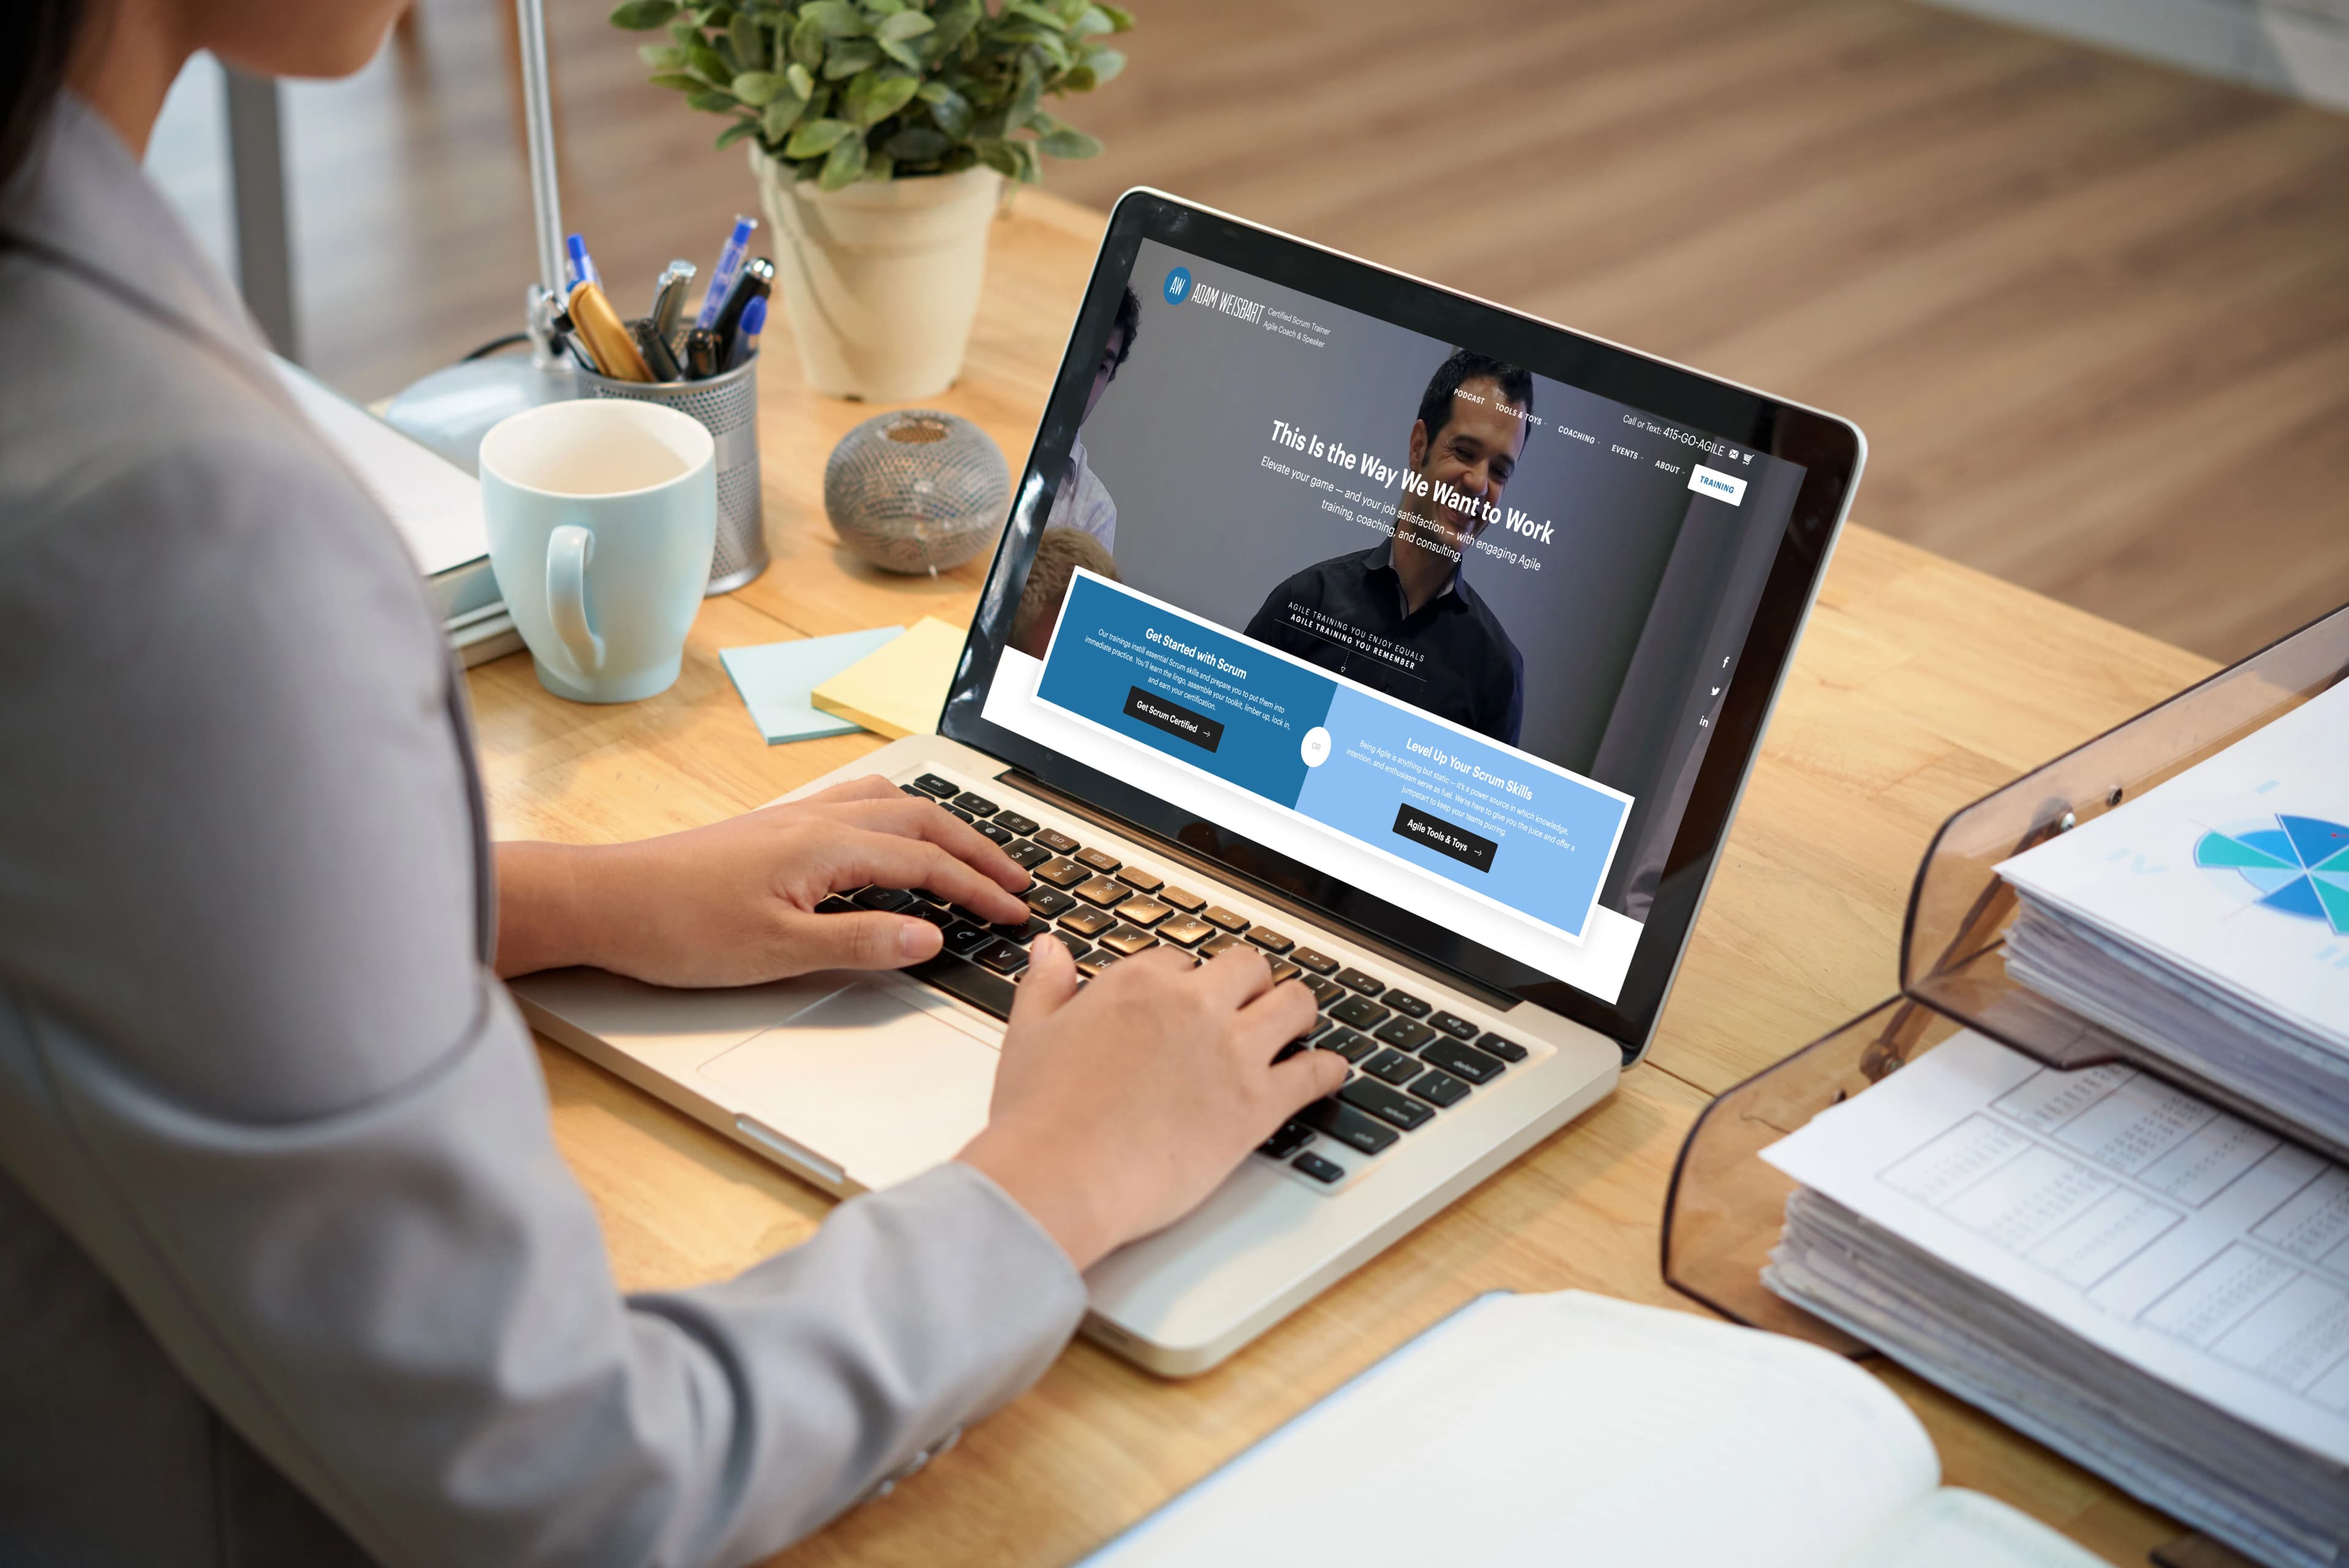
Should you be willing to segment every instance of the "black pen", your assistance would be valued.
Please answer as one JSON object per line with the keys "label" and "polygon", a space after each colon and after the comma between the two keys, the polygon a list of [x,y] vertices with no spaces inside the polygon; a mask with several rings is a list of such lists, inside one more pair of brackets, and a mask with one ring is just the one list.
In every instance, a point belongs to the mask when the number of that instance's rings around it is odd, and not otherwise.
{"label": "black pen", "polygon": [[719,364],[728,364],[744,311],[751,300],[767,298],[771,296],[774,269],[772,262],[763,257],[747,261],[711,327],[717,337],[716,354]]}
{"label": "black pen", "polygon": [[664,382],[673,382],[682,379],[683,372],[675,355],[652,317],[632,319],[626,324],[631,336],[656,379]]}
{"label": "black pen", "polygon": [[698,272],[694,264],[679,258],[669,263],[659,277],[649,317],[663,338],[673,344],[678,342],[687,289]]}
{"label": "black pen", "polygon": [[685,352],[684,362],[687,379],[705,379],[719,373],[719,364],[717,335],[709,329],[697,327],[688,330],[685,336]]}

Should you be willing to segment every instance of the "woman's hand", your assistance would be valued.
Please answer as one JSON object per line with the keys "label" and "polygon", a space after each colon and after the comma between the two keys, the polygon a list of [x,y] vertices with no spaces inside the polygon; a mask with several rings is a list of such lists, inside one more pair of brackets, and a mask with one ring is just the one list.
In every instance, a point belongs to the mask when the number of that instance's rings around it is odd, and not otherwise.
{"label": "woman's hand", "polygon": [[934,803],[915,799],[878,776],[847,782],[797,802],[756,810],[705,827],[623,845],[593,847],[510,842],[497,846],[500,888],[497,967],[502,977],[574,964],[591,965],[663,985],[695,987],[756,983],[826,968],[887,969],[921,961],[938,952],[941,933],[925,919],[880,912],[813,913],[825,896],[870,885],[930,889],[991,919],[1016,924],[1030,914],[1018,894],[1030,878],[996,846]]}
{"label": "woman's hand", "polygon": [[1169,1225],[1201,1202],[1248,1152],[1304,1105],[1335,1091],[1346,1079],[1346,1064],[1332,1053],[1309,1049],[1275,1066],[1276,1052],[1310,1028],[1317,1011],[1312,993],[1294,981],[1275,986],[1265,960],[1252,948],[1235,948],[1194,969],[1181,951],[1160,947],[1117,964],[1080,992],[1073,961],[1058,940],[1038,937],[1017,995],[996,1074],[988,1126],[958,1157],[986,1174],[1031,1214],[1082,1270],[1114,1248]]}

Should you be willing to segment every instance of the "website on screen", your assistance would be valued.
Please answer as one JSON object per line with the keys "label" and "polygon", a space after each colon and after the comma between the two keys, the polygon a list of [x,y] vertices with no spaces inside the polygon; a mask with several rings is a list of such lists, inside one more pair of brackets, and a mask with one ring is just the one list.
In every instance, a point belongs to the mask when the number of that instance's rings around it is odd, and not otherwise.
{"label": "website on screen", "polygon": [[1801,482],[1803,468],[1475,352],[1145,241],[1092,385],[1081,427],[1026,576],[985,716],[1610,1002],[1617,998]]}

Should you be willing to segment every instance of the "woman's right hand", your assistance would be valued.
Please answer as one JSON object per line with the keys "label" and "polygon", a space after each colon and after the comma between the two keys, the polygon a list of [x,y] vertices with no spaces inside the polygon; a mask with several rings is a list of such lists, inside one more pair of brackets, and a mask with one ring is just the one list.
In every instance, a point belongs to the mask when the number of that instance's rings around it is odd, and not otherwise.
{"label": "woman's right hand", "polygon": [[1012,1010],[996,1075],[988,1126],[958,1157],[987,1175],[1034,1216],[1081,1271],[1116,1247],[1169,1225],[1201,1202],[1249,1152],[1303,1106],[1337,1090],[1348,1075],[1345,1062],[1332,1053],[1309,1049],[1274,1065],[1278,1050],[1310,1029],[1317,1009],[1311,992],[1294,981],[1275,985],[1265,960],[1251,948],[1234,948],[1195,969],[1179,950],[1157,948],[1115,965],[1081,991],[1073,961],[1061,943],[1048,934],[1037,939]]}

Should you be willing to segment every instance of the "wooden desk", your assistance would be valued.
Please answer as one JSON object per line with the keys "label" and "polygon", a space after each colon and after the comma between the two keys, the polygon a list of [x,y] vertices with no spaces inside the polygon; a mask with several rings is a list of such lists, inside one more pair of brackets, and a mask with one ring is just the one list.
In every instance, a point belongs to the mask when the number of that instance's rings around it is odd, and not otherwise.
{"label": "wooden desk", "polygon": [[[2209,671],[2206,661],[1854,526],[1844,535],[1651,1057],[1611,1098],[1213,1374],[1180,1384],[1159,1381],[1084,1343],[1074,1345],[1040,1386],[888,1501],[855,1512],[786,1556],[793,1563],[1068,1563],[1477,1292],[1578,1287],[1682,1307],[1659,1277],[1659,1216],[1672,1155],[1707,1098],[1890,992],[1905,892],[1931,829],[1955,807]],[[822,515],[820,470],[834,441],[872,410],[806,395],[779,331],[762,392],[766,501],[775,565],[760,581],[701,612],[678,685],[662,697],[616,710],[573,706],[544,694],[519,656],[475,670],[471,686],[499,834],[586,842],[654,835],[753,806],[878,744],[864,735],[766,748],[731,692],[718,649],[973,611],[984,562],[936,580],[885,577],[843,553]],[[811,1233],[829,1200],[624,1084],[543,1043],[560,1143],[600,1209],[620,1280],[631,1289],[720,1278]],[[1016,463],[1026,451],[1102,223],[1099,214],[1029,192],[995,234],[987,296],[963,383],[938,403],[978,421]],[[1886,1372],[1939,1443],[1949,1480],[2007,1499],[2126,1566],[2177,1532],[2152,1511],[1902,1373]]]}

